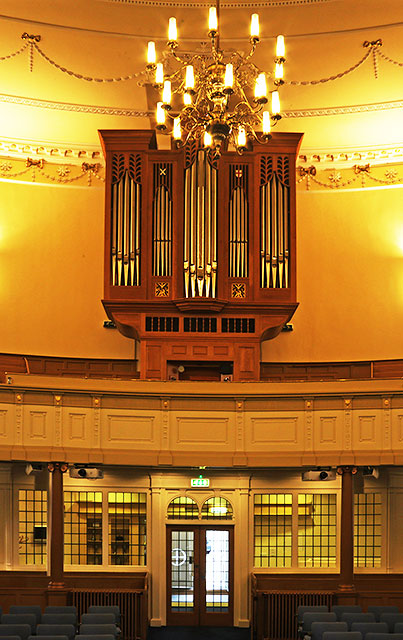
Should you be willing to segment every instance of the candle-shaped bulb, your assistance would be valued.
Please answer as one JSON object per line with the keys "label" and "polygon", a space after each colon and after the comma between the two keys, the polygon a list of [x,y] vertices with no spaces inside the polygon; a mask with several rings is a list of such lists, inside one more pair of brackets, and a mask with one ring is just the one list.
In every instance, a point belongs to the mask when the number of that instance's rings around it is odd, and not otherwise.
{"label": "candle-shaped bulb", "polygon": [[177,40],[177,29],[176,18],[174,17],[170,17],[169,19],[168,32],[168,40],[171,42],[176,42]]}
{"label": "candle-shaped bulb", "polygon": [[217,31],[218,29],[218,23],[217,12],[216,7],[210,7],[209,10],[209,18],[208,23],[209,27],[209,31]]}
{"label": "candle-shaped bulb", "polygon": [[164,104],[169,105],[171,101],[171,83],[169,80],[165,80],[163,86],[162,100]]}
{"label": "candle-shaped bulb", "polygon": [[266,78],[265,73],[261,72],[257,77],[255,83],[255,98],[259,99],[265,97],[267,94]]}
{"label": "candle-shaped bulb", "polygon": [[269,134],[271,130],[271,119],[270,112],[266,110],[262,112],[262,130],[265,135]]}
{"label": "candle-shaped bulb", "polygon": [[194,89],[194,82],[195,84],[194,77],[194,69],[192,65],[187,65],[186,67],[185,86],[186,90],[190,89]]}
{"label": "candle-shaped bulb", "polygon": [[151,65],[155,64],[156,60],[156,54],[155,43],[154,41],[150,41],[148,42],[147,55],[147,62],[150,66]]}
{"label": "candle-shaped bulb", "polygon": [[283,63],[276,63],[275,66],[275,79],[278,80],[282,80],[284,76],[284,67]]}
{"label": "candle-shaped bulb", "polygon": [[238,131],[237,144],[238,147],[246,147],[246,132],[244,127],[239,127]]}
{"label": "candle-shaped bulb", "polygon": [[180,117],[176,117],[173,121],[173,138],[176,140],[180,140],[182,134],[180,121]]}
{"label": "candle-shaped bulb", "polygon": [[255,13],[251,15],[250,33],[251,37],[259,37],[259,15]]}
{"label": "candle-shaped bulb", "polygon": [[206,131],[205,130],[203,142],[205,147],[211,146],[212,144],[212,138],[211,134]]}
{"label": "candle-shaped bulb", "polygon": [[164,81],[164,75],[163,64],[161,63],[157,63],[156,67],[155,76],[155,83],[158,84],[162,85]]}
{"label": "candle-shaped bulb", "polygon": [[233,73],[233,64],[229,63],[227,64],[226,65],[225,70],[224,83],[225,87],[229,88],[233,87],[233,80],[234,82]]}
{"label": "candle-shaped bulb", "polygon": [[185,106],[188,106],[192,104],[192,98],[190,94],[185,92],[183,95],[183,101]]}
{"label": "candle-shaped bulb", "polygon": [[273,91],[271,95],[272,97],[271,108],[273,116],[274,115],[279,115],[280,113],[280,103],[279,92],[277,91]]}
{"label": "candle-shaped bulb", "polygon": [[158,102],[157,104],[156,117],[157,125],[164,125],[165,123],[165,112],[163,108],[162,107],[162,102]]}
{"label": "candle-shaped bulb", "polygon": [[276,47],[276,57],[280,58],[281,57],[285,57],[285,42],[284,37],[283,35],[279,35],[277,36]]}

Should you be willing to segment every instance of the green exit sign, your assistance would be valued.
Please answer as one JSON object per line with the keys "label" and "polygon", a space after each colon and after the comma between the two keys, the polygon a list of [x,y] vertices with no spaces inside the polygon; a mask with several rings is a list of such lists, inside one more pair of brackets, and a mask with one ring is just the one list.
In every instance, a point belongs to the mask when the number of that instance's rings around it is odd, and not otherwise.
{"label": "green exit sign", "polygon": [[209,479],[205,478],[192,478],[191,481],[191,486],[194,487],[209,487],[210,481]]}

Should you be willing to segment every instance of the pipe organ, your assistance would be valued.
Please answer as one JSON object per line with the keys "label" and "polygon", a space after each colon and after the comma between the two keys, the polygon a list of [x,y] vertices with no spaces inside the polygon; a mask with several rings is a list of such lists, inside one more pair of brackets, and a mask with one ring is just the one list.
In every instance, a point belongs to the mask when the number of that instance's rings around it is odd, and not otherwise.
{"label": "pipe organ", "polygon": [[295,162],[302,134],[277,133],[266,144],[257,144],[241,156],[229,150],[217,156],[193,140],[180,149],[158,150],[154,131],[100,131],[106,162],[104,306],[109,317],[123,334],[140,342],[140,378],[153,380],[186,379],[227,379],[236,381],[259,380],[261,342],[275,337],[291,318],[296,308],[296,230]]}

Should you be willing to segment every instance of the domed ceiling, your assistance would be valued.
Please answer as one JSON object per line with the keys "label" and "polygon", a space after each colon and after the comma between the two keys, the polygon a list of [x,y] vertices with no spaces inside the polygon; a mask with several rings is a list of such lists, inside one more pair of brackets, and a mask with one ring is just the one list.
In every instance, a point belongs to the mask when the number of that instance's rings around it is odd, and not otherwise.
{"label": "domed ceiling", "polygon": [[[162,56],[166,45],[168,18],[173,15],[177,18],[179,46],[183,51],[202,51],[207,41],[207,11],[212,2],[185,0],[87,0],[83,2],[67,2],[63,0],[2,0],[0,20],[0,55],[1,83],[0,94],[1,138],[52,145],[73,145],[99,149],[98,129],[116,129],[150,128],[153,124],[154,95],[144,82],[145,55],[147,40],[156,41],[157,55]],[[275,37],[283,33],[286,41],[285,85],[280,90],[283,117],[276,130],[304,132],[303,149],[313,152],[399,145],[403,144],[403,17],[401,0],[279,0],[247,2],[223,0],[220,7],[220,45],[225,50],[248,51],[250,14],[259,12],[261,38],[254,59],[258,67],[270,71],[274,67]],[[32,40],[20,39],[23,33],[39,37]]]}

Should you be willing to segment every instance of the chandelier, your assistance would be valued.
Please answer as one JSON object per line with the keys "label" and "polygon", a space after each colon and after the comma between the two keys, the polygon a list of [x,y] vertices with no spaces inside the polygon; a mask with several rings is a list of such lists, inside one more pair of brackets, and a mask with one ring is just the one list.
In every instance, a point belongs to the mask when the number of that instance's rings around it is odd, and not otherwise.
{"label": "chandelier", "polygon": [[[182,146],[190,140],[202,140],[204,146],[213,148],[216,154],[220,154],[222,145],[232,144],[240,154],[247,149],[249,139],[264,143],[270,139],[271,128],[281,117],[278,87],[284,83],[285,44],[283,35],[277,36],[274,71],[270,73],[262,71],[252,61],[259,39],[259,14],[252,14],[250,26],[250,50],[247,54],[237,51],[225,52],[220,48],[218,19],[219,15],[219,0],[215,0],[217,5],[209,8],[208,21],[209,51],[201,53],[179,53],[176,18],[169,18],[166,66],[161,62],[157,62],[155,42],[148,42],[147,55],[147,70],[150,83],[161,92],[161,98],[156,107],[156,127],[160,132],[172,134],[176,146]],[[273,83],[273,89],[268,89],[268,81]],[[272,106],[269,110],[269,97]]]}

